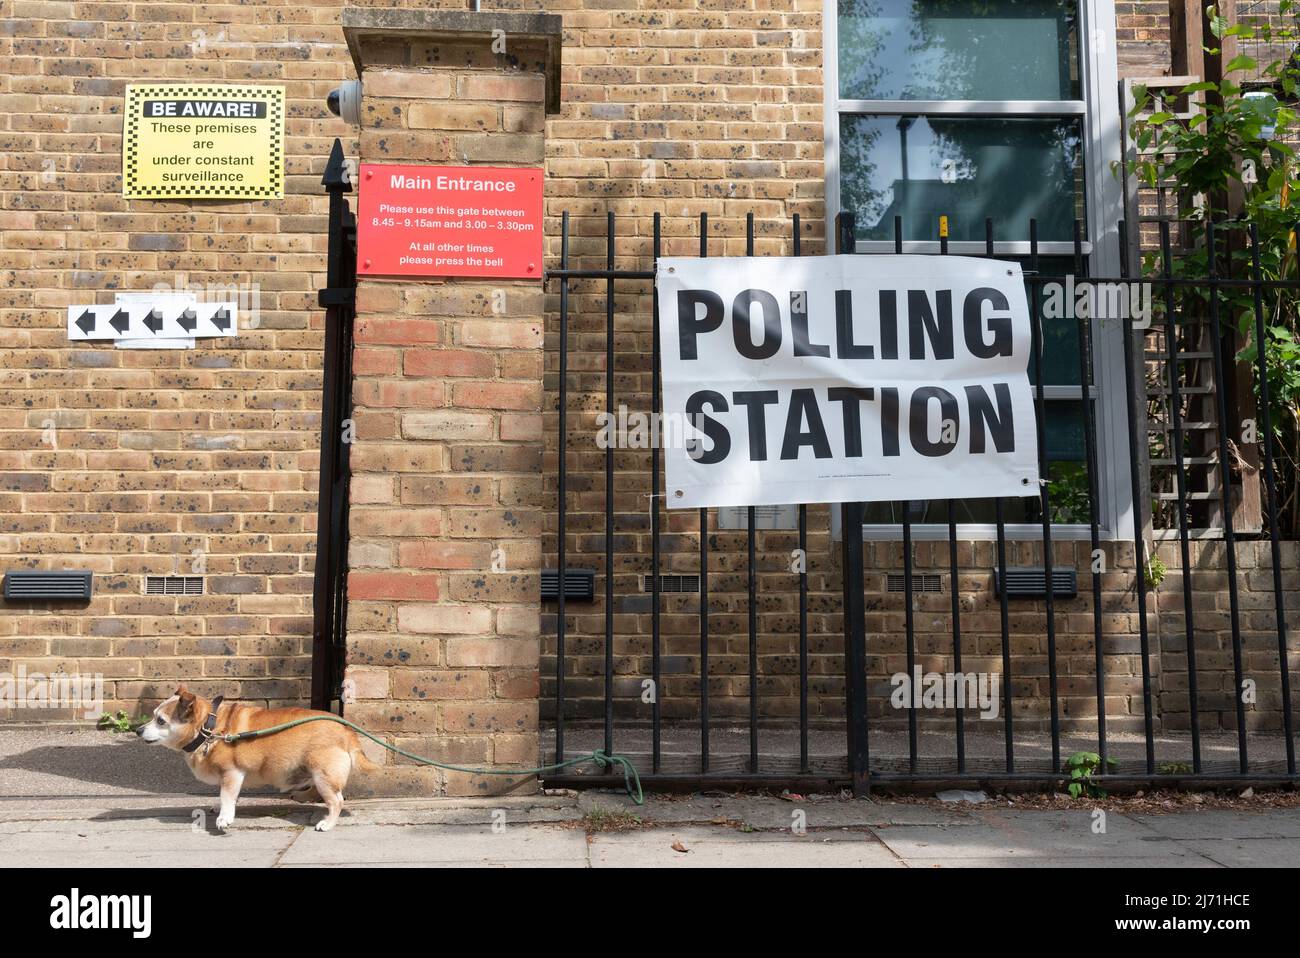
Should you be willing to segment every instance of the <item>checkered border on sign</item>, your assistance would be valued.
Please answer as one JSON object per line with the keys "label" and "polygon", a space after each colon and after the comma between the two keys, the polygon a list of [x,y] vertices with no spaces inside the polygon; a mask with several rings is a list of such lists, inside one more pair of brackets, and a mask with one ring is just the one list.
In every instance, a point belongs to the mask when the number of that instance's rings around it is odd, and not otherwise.
{"label": "checkered border on sign", "polygon": [[[223,86],[203,85],[133,85],[128,89],[123,144],[123,197],[140,199],[155,198],[283,198],[284,87]],[[135,165],[139,153],[140,119],[138,110],[143,98],[164,97],[200,99],[249,98],[267,100],[270,138],[269,186],[214,185],[142,186],[137,183]]]}

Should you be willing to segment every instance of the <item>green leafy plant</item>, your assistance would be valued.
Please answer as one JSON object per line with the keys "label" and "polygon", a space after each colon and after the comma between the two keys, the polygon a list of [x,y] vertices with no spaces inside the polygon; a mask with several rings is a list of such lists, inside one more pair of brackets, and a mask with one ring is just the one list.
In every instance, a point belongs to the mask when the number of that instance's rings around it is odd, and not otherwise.
{"label": "green leafy plant", "polygon": [[[1066,788],[1072,799],[1085,795],[1090,798],[1105,798],[1108,794],[1094,782],[1093,776],[1101,772],[1102,760],[1096,752],[1079,751],[1072,754],[1066,759],[1062,771],[1070,777]],[[1118,763],[1113,759],[1107,758],[1107,768],[1117,767]]]}
{"label": "green leafy plant", "polygon": [[119,710],[115,714],[103,713],[96,723],[96,728],[114,733],[130,733],[138,726],[149,720],[147,716],[141,716],[134,719],[124,710]]}
{"label": "green leafy plant", "polygon": [[[1300,170],[1294,146],[1300,126],[1295,106],[1300,90],[1300,56],[1295,53],[1300,35],[1297,0],[1278,0],[1279,25],[1241,23],[1231,25],[1210,6],[1212,44],[1230,37],[1258,41],[1263,48],[1286,51],[1286,57],[1264,65],[1243,54],[1224,64],[1221,82],[1201,81],[1182,88],[1181,94],[1202,94],[1201,101],[1189,101],[1190,116],[1185,119],[1140,87],[1130,117],[1138,159],[1133,169],[1141,184],[1178,183],[1178,216],[1189,224],[1190,248],[1181,251],[1169,266],[1174,277],[1203,279],[1212,267],[1222,276],[1253,277],[1255,251],[1248,231],[1253,223],[1258,239],[1259,276],[1265,280],[1294,280],[1298,275],[1295,232],[1300,212],[1295,202],[1300,188]],[[1268,410],[1281,482],[1283,520],[1279,531],[1300,535],[1300,345],[1296,331],[1295,290],[1269,290],[1261,295],[1265,376],[1269,386]],[[1236,330],[1239,363],[1255,364],[1259,356],[1255,294],[1248,286],[1220,287],[1217,296],[1225,330]],[[1180,315],[1204,318],[1208,312],[1210,291],[1205,283],[1178,287],[1173,296]],[[1143,267],[1149,275],[1164,269],[1158,254],[1147,254]],[[1215,223],[1215,258],[1210,262],[1207,223]]]}
{"label": "green leafy plant", "polygon": [[1144,574],[1145,581],[1148,589],[1154,590],[1158,588],[1168,572],[1167,566],[1158,554],[1152,553],[1149,557]]}
{"label": "green leafy plant", "polygon": [[1184,762],[1164,762],[1159,764],[1157,768],[1159,773],[1163,775],[1171,775],[1190,774],[1194,771],[1192,764]]}
{"label": "green leafy plant", "polygon": [[1061,524],[1088,523],[1090,519],[1089,491],[1086,464],[1082,462],[1066,461],[1056,461],[1051,463],[1049,471],[1048,491],[1053,523]]}

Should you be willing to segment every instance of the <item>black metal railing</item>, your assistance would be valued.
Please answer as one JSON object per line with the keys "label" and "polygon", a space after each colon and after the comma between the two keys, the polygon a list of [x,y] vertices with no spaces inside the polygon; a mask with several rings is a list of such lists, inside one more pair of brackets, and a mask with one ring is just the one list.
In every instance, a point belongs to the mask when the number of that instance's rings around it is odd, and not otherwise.
{"label": "black metal railing", "polygon": [[317,532],[313,590],[312,707],[328,711],[336,701],[341,715],[344,703],[343,682],[346,648],[346,594],[350,465],[345,424],[352,412],[352,367],[356,280],[356,222],[345,195],[353,189],[340,140],[335,140],[322,181],[329,195],[327,285],[318,292],[319,304],[325,308],[325,324]]}
{"label": "black metal railing", "polygon": [[[867,671],[878,630],[867,630],[863,503],[841,503],[840,609],[843,621],[843,709],[839,716],[810,717],[810,603],[827,592],[824,575],[813,591],[808,571],[809,507],[799,506],[796,534],[804,565],[787,581],[797,599],[797,634],[791,636],[798,676],[797,729],[781,717],[763,720],[759,606],[771,594],[760,590],[759,536],[753,507],[746,509],[743,549],[711,555],[720,534],[700,509],[693,534],[684,517],[670,523],[671,550],[665,550],[659,443],[651,445],[647,469],[630,468],[605,448],[601,468],[582,467],[580,493],[604,492],[599,517],[585,495],[583,506],[575,507],[568,449],[574,441],[569,414],[572,378],[590,384],[601,359],[604,410],[615,411],[620,373],[635,370],[644,352],[618,348],[623,331],[615,303],[627,283],[643,298],[655,269],[618,266],[614,213],[606,214],[603,265],[573,265],[570,214],[562,216],[558,267],[546,275],[557,295],[552,330],[556,499],[552,538],[561,583],[574,560],[575,536],[601,548],[584,550],[577,562],[600,558],[603,573],[603,629],[577,632],[561,589],[543,630],[548,642],[544,720],[552,724],[543,745],[545,758],[572,757],[574,737],[627,753],[645,764],[647,783],[850,784],[859,793],[872,784],[962,780],[1048,782],[1062,777],[1063,746],[1082,737],[1063,728],[1061,683],[1081,676],[1062,672],[1054,562],[1053,487],[1046,481],[1029,497],[1040,512],[1038,538],[1045,583],[1042,633],[1046,644],[1048,750],[1035,754],[1035,762],[1019,765],[1016,683],[1022,656],[1014,654],[1005,501],[994,502],[995,552],[998,581],[998,654],[1001,657],[1001,761],[972,757],[970,731],[962,708],[955,709],[950,757],[922,757],[916,708],[906,710],[906,753],[893,763],[870,749],[886,729],[871,729],[872,690]],[[1086,536],[1092,558],[1087,575],[1096,722],[1086,740],[1096,748],[1098,775],[1112,781],[1176,783],[1190,774],[1180,759],[1191,756],[1190,777],[1233,781],[1295,781],[1294,737],[1275,464],[1265,351],[1257,350],[1266,521],[1272,567],[1272,623],[1251,626],[1257,642],[1259,632],[1274,635],[1281,700],[1279,705],[1285,762],[1249,762],[1238,546],[1232,522],[1233,490],[1226,390],[1218,388],[1233,356],[1221,316],[1223,297],[1245,291],[1254,298],[1256,342],[1264,341],[1263,300],[1283,297],[1292,312],[1299,282],[1262,277],[1257,234],[1250,228],[1254,265],[1249,277],[1223,275],[1214,268],[1218,227],[1204,227],[1211,266],[1204,276],[1175,275],[1167,224],[1162,224],[1162,267],[1152,276],[1088,276],[1081,225],[1075,222],[1071,255],[1074,277],[1044,273],[1036,223],[1029,223],[1028,256],[1015,256],[1024,263],[1032,320],[1032,364],[1041,475],[1049,477],[1041,302],[1045,285],[1071,280],[1077,285],[1151,282],[1162,321],[1166,352],[1163,370],[1151,366],[1143,347],[1147,332],[1130,321],[1122,328],[1128,477],[1134,510],[1130,599],[1118,607],[1105,591],[1104,544],[1117,551],[1110,529],[1103,537],[1097,423],[1094,409],[1094,322],[1087,315],[1077,316],[1083,466],[1087,490]],[[1236,731],[1235,770],[1206,771],[1199,699],[1194,569],[1183,482],[1184,439],[1180,417],[1180,328],[1207,322],[1213,352],[1222,522],[1222,565],[1211,570],[1226,577]],[[1155,609],[1147,570],[1152,558],[1146,530],[1151,488],[1143,467],[1147,452],[1144,392],[1149,374],[1167,376],[1174,413],[1172,444],[1179,480],[1178,550],[1181,562],[1181,609]],[[698,535],[698,647],[695,655],[695,692],[665,717],[665,599],[660,587],[665,551],[680,572],[683,535]],[[1111,771],[1109,687],[1121,680],[1107,674],[1107,616],[1125,612],[1136,617],[1141,702],[1140,770]],[[1181,718],[1169,722],[1170,742],[1159,742],[1165,756],[1179,761],[1157,762],[1157,738],[1164,733],[1153,666],[1152,616],[1165,616],[1169,658],[1177,658],[1174,632],[1181,630],[1188,700],[1186,747],[1176,735]],[[743,568],[745,713],[711,695],[712,653],[743,632],[729,597],[739,595]],[[647,710],[632,702],[621,708],[616,643],[639,638],[641,616],[649,612],[649,687],[654,691]],[[915,614],[915,504],[900,503],[904,652],[910,676],[921,655]],[[963,666],[963,610],[959,585],[963,567],[958,523],[959,498],[946,500],[947,570],[950,590],[950,660],[959,674]],[[636,484],[648,498],[650,542],[647,556],[620,534],[640,528],[629,511],[615,508],[618,490]],[[649,607],[631,605],[635,620],[620,620],[615,611],[618,575],[628,567],[649,572]],[[656,293],[641,329],[650,331],[650,413],[661,413],[661,378]],[[844,728],[839,761],[818,765],[810,754],[810,737]],[[689,602],[671,611],[674,675],[690,662],[680,637]],[[575,370],[571,328],[576,295],[587,305],[583,310],[583,362]],[[856,247],[853,216],[841,214],[835,228],[838,252],[853,253]],[[579,671],[571,640],[582,640],[581,656],[595,660],[599,644],[599,696],[593,695],[595,673]],[[657,262],[663,247],[661,215],[653,215],[650,249]],[[699,214],[699,256],[709,256],[710,224],[707,214]],[[986,222],[984,257],[1008,256],[998,252],[992,221]],[[603,314],[603,350],[590,345],[594,322],[587,315]],[[793,216],[789,249],[802,254],[800,217]],[[746,254],[755,255],[753,214],[746,216]],[[584,259],[596,259],[595,237],[584,235]],[[554,784],[580,784],[591,777],[566,775],[550,779]],[[895,219],[894,251],[902,252],[902,220]],[[731,749],[718,755],[717,734],[728,734]],[[570,684],[581,683],[587,699],[567,695]],[[940,257],[948,254],[948,240],[937,236]],[[624,667],[621,674],[638,676],[636,667]]]}

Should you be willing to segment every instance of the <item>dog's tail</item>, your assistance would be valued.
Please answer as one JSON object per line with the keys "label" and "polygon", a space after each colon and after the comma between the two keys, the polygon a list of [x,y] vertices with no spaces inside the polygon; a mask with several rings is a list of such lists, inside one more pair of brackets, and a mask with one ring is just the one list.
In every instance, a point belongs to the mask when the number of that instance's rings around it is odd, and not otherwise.
{"label": "dog's tail", "polygon": [[353,768],[365,773],[371,773],[379,770],[383,767],[375,763],[365,755],[359,745],[350,752]]}

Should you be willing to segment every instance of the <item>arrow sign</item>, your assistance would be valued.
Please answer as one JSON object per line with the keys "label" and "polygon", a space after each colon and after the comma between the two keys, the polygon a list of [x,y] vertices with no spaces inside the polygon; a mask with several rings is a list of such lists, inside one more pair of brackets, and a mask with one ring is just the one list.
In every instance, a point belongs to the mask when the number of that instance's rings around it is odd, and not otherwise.
{"label": "arrow sign", "polygon": [[192,297],[163,294],[158,295],[140,294],[139,301],[124,299],[113,305],[77,305],[68,307],[67,328],[70,340],[81,341],[87,340],[177,338],[200,336],[238,336],[237,304],[233,302],[199,303]]}

